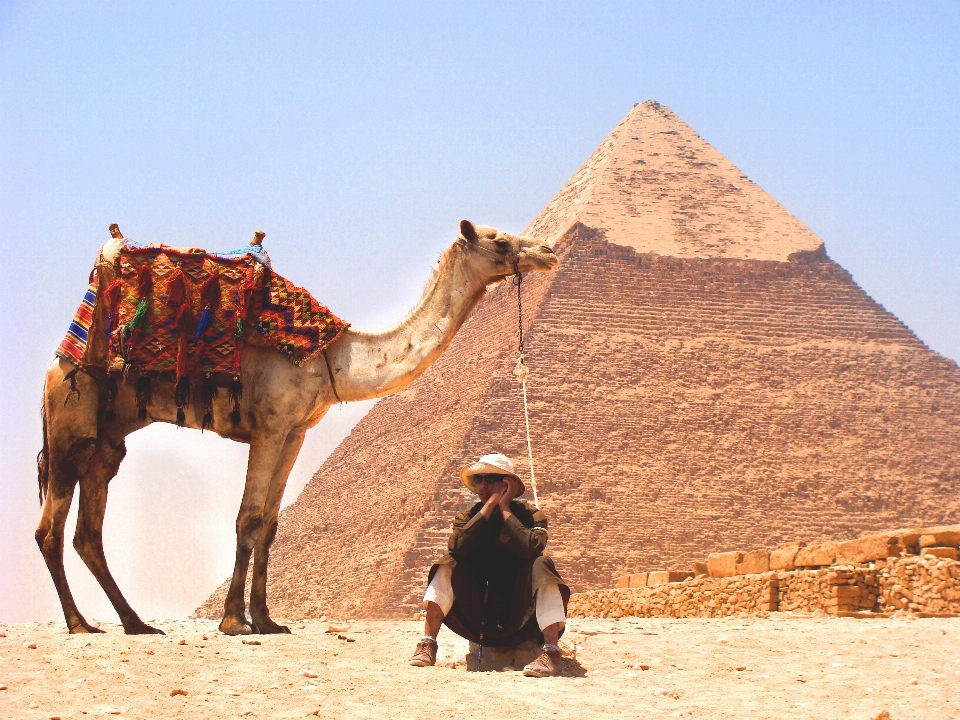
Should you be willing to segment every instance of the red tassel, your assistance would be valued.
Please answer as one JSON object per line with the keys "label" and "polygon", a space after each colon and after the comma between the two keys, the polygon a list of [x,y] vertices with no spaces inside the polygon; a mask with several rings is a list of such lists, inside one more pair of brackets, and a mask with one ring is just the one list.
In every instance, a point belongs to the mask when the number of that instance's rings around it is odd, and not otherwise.
{"label": "red tassel", "polygon": [[167,303],[176,306],[181,306],[188,301],[187,292],[187,280],[182,270],[178,267],[173,274],[167,284]]}
{"label": "red tassel", "polygon": [[146,299],[151,294],[153,287],[152,275],[149,262],[144,262],[138,275],[137,288],[137,294],[140,299]]}
{"label": "red tassel", "polygon": [[208,306],[212,309],[216,309],[220,306],[221,296],[221,291],[219,281],[219,269],[215,267],[208,277],[204,282],[200,290],[200,303],[201,307]]}
{"label": "red tassel", "polygon": [[104,298],[107,304],[108,314],[108,323],[104,333],[107,338],[111,335],[116,319],[121,291],[121,282],[119,278],[115,278],[106,289],[104,292]]}
{"label": "red tassel", "polygon": [[193,326],[194,322],[192,310],[190,304],[186,302],[180,305],[176,318],[176,326],[178,330],[178,338],[177,367],[176,372],[178,381],[189,374],[190,368],[188,349],[189,340],[194,330]]}

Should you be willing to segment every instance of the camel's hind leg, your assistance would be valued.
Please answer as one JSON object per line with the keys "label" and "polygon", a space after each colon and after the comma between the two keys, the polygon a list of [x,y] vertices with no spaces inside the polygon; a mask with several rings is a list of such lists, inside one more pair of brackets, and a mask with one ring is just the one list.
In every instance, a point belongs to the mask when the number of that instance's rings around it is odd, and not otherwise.
{"label": "camel's hind leg", "polygon": [[87,473],[80,484],[80,501],[77,528],[74,540],[74,547],[109,598],[120,618],[126,634],[164,634],[163,631],[145,624],[126,601],[108,568],[103,548],[102,535],[103,520],[107,503],[109,482],[115,476],[126,453],[125,445],[122,441],[115,448],[105,436],[101,436]]}
{"label": "camel's hind leg", "polygon": [[[86,621],[77,608],[66,578],[63,559],[64,555],[64,529],[77,481],[75,477],[59,477],[53,472],[47,487],[41,520],[36,532],[35,537],[58,593],[67,626],[70,633],[103,632]],[[86,451],[93,451],[93,439],[81,451],[81,455]]]}
{"label": "camel's hind leg", "polygon": [[45,378],[43,413],[43,448],[38,458],[39,478],[43,509],[35,537],[58,593],[68,628],[71,633],[101,632],[86,622],[76,606],[66,578],[63,561],[65,524],[77,482],[85,475],[96,447],[99,387],[96,381],[66,361],[56,359],[49,367]]}
{"label": "camel's hind leg", "polygon": [[267,573],[270,549],[277,532],[279,507],[288,477],[304,441],[305,431],[295,430],[288,436],[280,455],[272,481],[266,497],[263,512],[263,527],[254,547],[254,558],[250,600],[250,613],[253,624],[261,634],[290,633],[287,627],[276,623],[270,618],[266,599]]}

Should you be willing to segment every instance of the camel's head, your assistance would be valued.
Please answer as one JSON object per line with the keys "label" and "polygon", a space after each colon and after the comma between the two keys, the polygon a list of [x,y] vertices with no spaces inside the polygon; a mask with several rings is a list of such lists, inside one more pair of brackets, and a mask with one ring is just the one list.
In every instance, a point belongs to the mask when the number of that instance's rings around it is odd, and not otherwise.
{"label": "camel's head", "polygon": [[479,273],[493,282],[515,273],[540,272],[550,271],[558,264],[558,258],[546,242],[532,238],[511,235],[488,226],[475,225],[464,219],[460,224],[461,235],[458,241],[473,257]]}

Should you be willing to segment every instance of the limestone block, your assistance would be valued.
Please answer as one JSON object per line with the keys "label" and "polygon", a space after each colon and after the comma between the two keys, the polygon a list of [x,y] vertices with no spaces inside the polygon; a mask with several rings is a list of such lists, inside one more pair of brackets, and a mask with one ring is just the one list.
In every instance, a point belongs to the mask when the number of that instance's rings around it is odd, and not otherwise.
{"label": "limestone block", "polygon": [[955,547],[960,546],[960,525],[944,525],[924,528],[924,535],[933,535],[936,541],[934,546],[951,547]]}
{"label": "limestone block", "polygon": [[841,563],[857,563],[868,562],[891,557],[897,557],[903,548],[900,536],[893,534],[888,535],[874,535],[839,543],[836,550],[836,562]]}
{"label": "limestone block", "polygon": [[681,581],[688,578],[693,577],[693,573],[684,571],[654,571],[647,574],[647,586],[659,585]]}
{"label": "limestone block", "polygon": [[793,542],[778,545],[776,549],[770,553],[769,566],[769,570],[793,570],[795,567],[795,559],[799,550],[805,546],[805,542]]}
{"label": "limestone block", "polygon": [[617,578],[615,585],[616,588],[626,588],[630,587],[630,575],[625,575]]}
{"label": "limestone block", "polygon": [[798,552],[794,562],[797,567],[809,567],[826,566],[830,565],[835,561],[837,552],[837,543],[833,542],[820,543],[822,544],[801,548]]}
{"label": "limestone block", "polygon": [[709,574],[707,564],[706,562],[694,562],[693,567],[693,571],[696,576],[704,576]]}
{"label": "limestone block", "polygon": [[743,553],[736,551],[722,553],[713,553],[709,555],[707,560],[708,572],[711,577],[731,577],[736,575],[737,564],[742,561]]}
{"label": "limestone block", "polygon": [[465,659],[467,671],[478,671],[478,654],[480,662],[479,667],[480,671],[490,671],[499,672],[509,667],[520,669],[537,658],[541,650],[538,642],[528,641],[517,646],[511,647],[501,647],[483,646],[482,650],[474,641],[469,643],[469,651]]}
{"label": "limestone block", "polygon": [[755,550],[744,554],[742,560],[737,563],[736,575],[758,574],[770,571],[770,552],[763,550]]}
{"label": "limestone block", "polygon": [[644,572],[645,573],[636,573],[629,576],[629,587],[632,588],[646,587],[648,583],[648,573]]}
{"label": "limestone block", "polygon": [[[917,552],[919,537],[927,532],[921,528],[907,528],[895,530],[890,533],[898,535],[904,548],[909,552]],[[873,534],[889,534],[887,533],[870,533]]]}
{"label": "limestone block", "polygon": [[924,547],[921,551],[921,555],[926,556],[933,556],[942,558],[946,558],[954,560],[958,560],[958,549],[955,547]]}
{"label": "limestone block", "polygon": [[921,549],[929,547],[934,547],[938,545],[936,536],[931,534],[926,534],[921,536],[920,537],[918,543]]}

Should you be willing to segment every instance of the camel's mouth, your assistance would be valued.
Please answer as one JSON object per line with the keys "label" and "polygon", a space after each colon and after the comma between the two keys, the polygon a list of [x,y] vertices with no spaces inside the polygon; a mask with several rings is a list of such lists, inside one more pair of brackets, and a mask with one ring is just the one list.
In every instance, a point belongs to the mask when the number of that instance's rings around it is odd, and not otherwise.
{"label": "camel's mouth", "polygon": [[553,270],[557,265],[559,261],[556,255],[550,247],[545,243],[539,243],[535,246],[521,251],[518,265],[521,272],[544,272]]}

